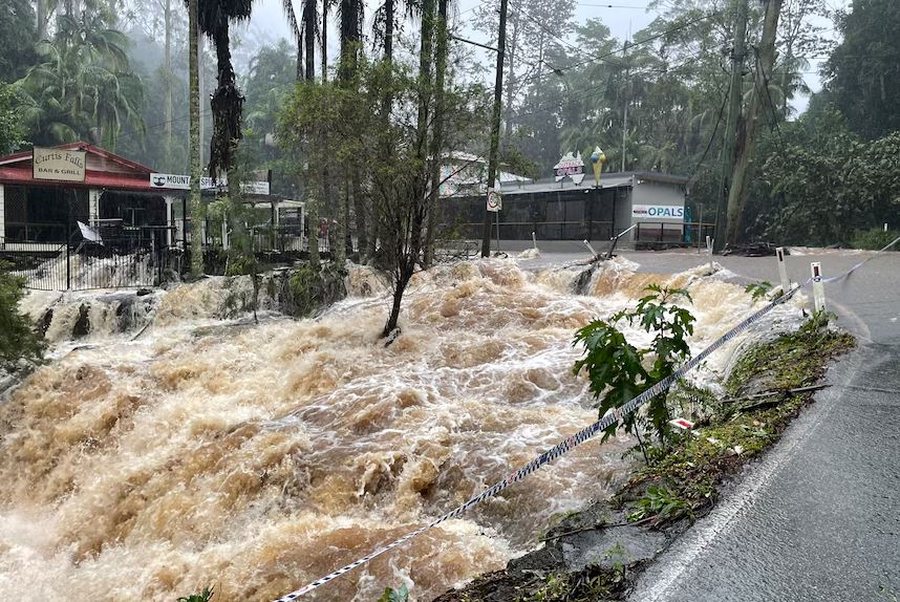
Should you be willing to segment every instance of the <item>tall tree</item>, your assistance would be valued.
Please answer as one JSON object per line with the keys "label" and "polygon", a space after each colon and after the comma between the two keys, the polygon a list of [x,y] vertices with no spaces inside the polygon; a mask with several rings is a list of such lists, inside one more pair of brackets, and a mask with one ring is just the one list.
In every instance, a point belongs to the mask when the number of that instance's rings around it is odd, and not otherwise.
{"label": "tall tree", "polygon": [[301,22],[305,46],[305,71],[304,76],[307,81],[313,81],[315,78],[315,42],[318,29],[317,0],[303,0]]}
{"label": "tall tree", "polygon": [[34,11],[29,0],[8,0],[0,5],[0,81],[11,82],[16,80],[23,76],[26,70],[35,62],[34,45],[35,41],[33,32],[35,28],[36,20]]}
{"label": "tall tree", "polygon": [[114,149],[124,122],[128,121],[140,127],[142,122],[139,112],[144,88],[132,71],[127,53],[128,40],[121,32],[106,27],[97,15],[83,12],[77,20],[64,15],[58,18],[58,29],[52,41],[43,40],[37,46],[41,62],[31,68],[17,86],[23,93],[23,117],[30,129],[35,142],[48,144],[86,138]]}
{"label": "tall tree", "polygon": [[233,164],[236,144],[242,137],[241,124],[243,97],[237,86],[235,73],[231,57],[229,28],[231,21],[244,21],[250,18],[253,0],[200,0],[198,18],[198,24],[200,31],[208,36],[214,44],[217,58],[217,87],[212,96],[211,103],[214,125],[210,148],[209,172],[212,177],[217,177],[220,171],[227,171]]}
{"label": "tall tree", "polygon": [[205,213],[202,201],[200,187],[201,170],[200,151],[200,98],[199,87],[200,73],[198,40],[199,30],[199,0],[186,0],[188,10],[189,68],[190,152],[190,190],[189,197],[191,213],[191,274],[194,279],[200,278],[204,271],[202,225],[205,219]]}
{"label": "tall tree", "polygon": [[290,29],[292,38],[296,44],[296,79],[299,80],[302,78],[303,70],[303,33],[300,27],[293,4],[293,0],[282,0],[282,7],[288,20],[288,24]]}
{"label": "tall tree", "polygon": [[868,138],[877,138],[887,133],[900,130],[900,109],[897,104],[900,93],[900,38],[897,34],[897,25],[900,21],[900,3],[893,0],[855,0],[849,13],[840,17],[837,23],[844,39],[829,59],[824,69],[827,95],[846,116],[851,129]]}
{"label": "tall tree", "polygon": [[754,80],[757,85],[752,89],[750,102],[740,128],[736,145],[735,159],[728,196],[726,242],[731,245],[737,243],[744,235],[742,222],[748,190],[751,165],[753,158],[764,99],[776,58],[775,45],[782,0],[766,0],[766,5],[762,36],[759,46]]}
{"label": "tall tree", "polygon": [[448,22],[449,0],[438,0],[438,12],[435,24],[436,35],[435,52],[434,101],[433,129],[431,142],[428,211],[424,249],[424,266],[429,267],[433,264],[437,221],[437,212],[441,183],[441,167],[444,149],[445,88],[448,54]]}

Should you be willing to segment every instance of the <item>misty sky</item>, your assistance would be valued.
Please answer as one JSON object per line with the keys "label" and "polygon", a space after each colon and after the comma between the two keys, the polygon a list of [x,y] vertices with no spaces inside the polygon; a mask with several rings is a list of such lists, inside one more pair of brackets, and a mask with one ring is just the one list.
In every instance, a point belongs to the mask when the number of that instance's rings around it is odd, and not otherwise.
{"label": "misty sky", "polygon": [[[631,34],[649,25],[658,13],[645,9],[650,0],[588,0],[577,4],[575,19],[583,22],[592,18],[600,18],[610,29],[613,35],[623,41]],[[288,38],[289,34],[282,8],[282,0],[257,0],[254,6],[252,19],[246,35],[258,43],[271,43],[282,37]],[[473,13],[473,8],[482,0],[458,0],[457,19],[461,26],[461,35],[477,41],[487,41],[469,26]],[[820,80],[816,72],[822,61],[811,61],[805,77],[808,84],[813,91],[818,91],[821,87]],[[367,6],[365,31],[371,32],[370,17],[378,2],[367,0]],[[848,8],[853,0],[823,0],[832,8]],[[808,98],[797,98],[792,104],[798,112],[804,111],[808,103]],[[336,35],[332,34],[330,39],[335,42],[330,55],[335,56],[337,51]],[[488,71],[485,83],[490,84],[493,80],[493,75]],[[294,0],[295,10],[300,11],[300,0]],[[486,63],[492,64],[492,57],[482,55]],[[828,21],[819,24],[825,27],[832,28]]]}

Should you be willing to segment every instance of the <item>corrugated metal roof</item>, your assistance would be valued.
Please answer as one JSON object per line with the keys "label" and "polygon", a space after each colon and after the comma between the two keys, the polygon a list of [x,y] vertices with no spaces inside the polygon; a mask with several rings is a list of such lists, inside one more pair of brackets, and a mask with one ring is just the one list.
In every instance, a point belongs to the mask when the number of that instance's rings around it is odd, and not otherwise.
{"label": "corrugated metal roof", "polygon": [[[558,183],[553,177],[530,182],[518,182],[502,183],[502,194],[509,195],[539,193],[547,193],[559,191],[589,190],[595,188],[593,174],[588,173],[580,185],[576,185],[568,176]],[[631,188],[636,180],[639,185],[643,181],[648,181],[683,186],[689,181],[688,177],[652,172],[627,172],[623,173],[615,173],[603,174],[600,181],[600,188],[605,189],[626,187]]]}

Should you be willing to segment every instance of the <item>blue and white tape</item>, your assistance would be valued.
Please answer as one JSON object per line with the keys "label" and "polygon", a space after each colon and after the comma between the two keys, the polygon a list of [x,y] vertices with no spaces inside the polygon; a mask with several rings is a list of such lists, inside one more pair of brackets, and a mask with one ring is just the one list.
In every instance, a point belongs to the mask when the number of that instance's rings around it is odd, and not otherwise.
{"label": "blue and white tape", "polygon": [[[474,506],[489,498],[493,497],[513,484],[523,479],[538,469],[567,453],[582,443],[592,438],[637,409],[651,399],[665,391],[679,379],[702,362],[711,354],[743,332],[777,306],[787,301],[797,292],[812,282],[812,278],[791,289],[738,324],[676,370],[673,374],[657,383],[619,408],[559,443],[474,497],[428,524],[407,534],[336,570],[278,599],[274,602],[291,602],[308,593],[420,535],[443,522],[458,517]],[[900,241],[900,236],[871,257],[855,265],[841,275],[823,280],[830,283],[844,278],[879,254],[889,249]]]}

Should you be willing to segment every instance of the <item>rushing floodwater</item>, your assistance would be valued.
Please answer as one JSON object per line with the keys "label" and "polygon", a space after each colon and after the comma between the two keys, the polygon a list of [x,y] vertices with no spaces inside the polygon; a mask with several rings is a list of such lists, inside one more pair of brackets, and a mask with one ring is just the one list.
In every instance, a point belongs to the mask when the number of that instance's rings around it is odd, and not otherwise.
{"label": "rushing floodwater", "polygon": [[[616,262],[594,276],[587,297],[569,292],[577,270],[524,273],[511,261],[489,260],[441,267],[417,277],[405,302],[402,336],[387,349],[376,340],[389,308],[378,282],[362,269],[351,274],[350,291],[375,291],[371,297],[352,296],[317,320],[271,319],[257,326],[212,320],[224,294],[219,279],[179,287],[163,295],[152,327],[135,342],[125,335],[92,334],[89,346],[64,353],[29,378],[0,409],[0,600],[170,600],[214,584],[218,600],[270,600],[322,575],[450,509],[597,417],[585,394],[585,381],[571,376],[573,332],[580,326],[631,303],[649,282],[667,282],[690,288],[699,322],[692,346],[697,350],[750,312],[753,304],[741,288],[698,270],[671,277],[634,273],[628,262]],[[374,601],[386,585],[410,584],[414,600],[426,600],[481,572],[501,568],[512,557],[531,548],[550,517],[609,494],[632,467],[621,455],[632,443],[624,438],[583,446],[499,496],[317,591],[310,599]],[[707,367],[707,375],[725,362],[726,350]],[[775,311],[783,320],[798,312],[794,306]]]}

